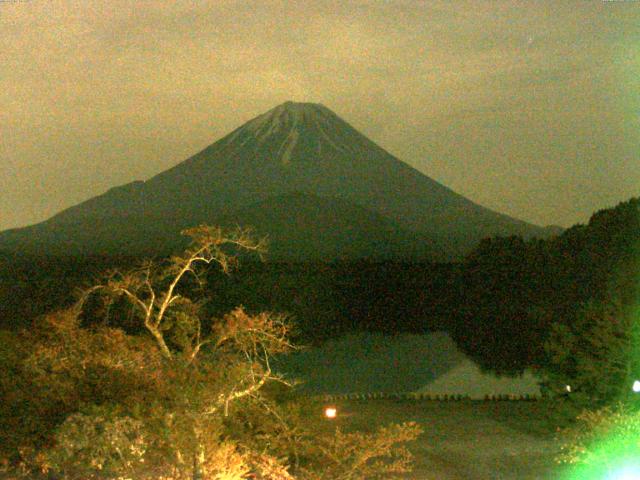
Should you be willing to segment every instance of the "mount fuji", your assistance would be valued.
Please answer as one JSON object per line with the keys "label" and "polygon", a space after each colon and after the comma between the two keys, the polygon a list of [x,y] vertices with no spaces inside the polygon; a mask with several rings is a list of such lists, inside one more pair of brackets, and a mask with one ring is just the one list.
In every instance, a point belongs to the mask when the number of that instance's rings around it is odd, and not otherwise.
{"label": "mount fuji", "polygon": [[455,258],[467,252],[484,237],[497,235],[550,236],[548,230],[484,208],[426,176],[381,148],[321,104],[286,102],[253,119],[188,159],[146,181],[138,181],[117,187],[61,212],[41,223],[0,233],[0,251],[57,254],[153,254],[168,251],[180,244],[179,230],[202,223],[251,226],[260,235],[270,236],[270,257],[297,260],[376,258],[413,259],[419,258],[444,259]]}

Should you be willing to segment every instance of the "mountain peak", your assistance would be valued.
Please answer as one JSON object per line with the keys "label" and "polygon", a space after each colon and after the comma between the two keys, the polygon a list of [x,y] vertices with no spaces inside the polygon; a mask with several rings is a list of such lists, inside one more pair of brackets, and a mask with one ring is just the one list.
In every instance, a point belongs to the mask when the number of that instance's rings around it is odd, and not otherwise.
{"label": "mountain peak", "polygon": [[285,102],[273,108],[272,110],[281,109],[286,109],[291,111],[312,110],[316,110],[321,109],[328,110],[325,106],[319,103],[309,102],[305,102],[285,101]]}
{"label": "mountain peak", "polygon": [[[388,238],[375,240],[382,250],[403,236],[403,230],[445,245],[452,254],[466,252],[481,238],[494,235],[543,234],[542,229],[485,209],[457,194],[397,159],[363,135],[333,112],[321,104],[288,101],[256,117],[190,158],[144,182],[118,187],[69,209],[34,227],[0,234],[0,249],[43,251],[54,249],[65,252],[132,252],[174,245],[180,229],[203,223],[214,224],[238,212],[238,223],[255,208],[264,212],[261,218],[267,234],[272,222],[291,220],[287,227],[298,231],[287,238],[315,235],[322,238],[341,235],[340,248],[348,249],[349,239],[371,237],[375,222]],[[303,208],[305,213],[297,224],[293,215],[277,214],[285,207],[271,208],[271,204],[280,206],[287,202],[291,213]],[[320,227],[312,231],[307,229],[314,214]],[[306,200],[301,203],[291,196],[291,192],[301,192]],[[298,244],[284,242],[282,249],[296,251]],[[367,221],[371,228],[357,225],[373,215],[378,219]],[[335,215],[347,215],[342,223],[331,220]],[[350,210],[346,204],[356,205]]]}
{"label": "mountain peak", "polygon": [[256,132],[268,124],[276,126],[285,126],[294,127],[302,123],[308,122],[315,117],[320,116],[330,116],[337,117],[333,112],[319,103],[299,102],[287,101],[271,109],[248,123],[246,127],[252,127]]}
{"label": "mountain peak", "polygon": [[[346,152],[351,150],[346,139],[361,136],[356,131],[329,109],[323,105],[318,103],[287,101],[277,106],[253,119],[231,135],[230,140],[234,140],[240,136],[251,138],[259,148],[267,145],[279,162],[285,165],[292,163],[294,159],[318,157],[322,155],[322,151],[327,149]],[[359,139],[356,143],[361,144],[363,139]]]}

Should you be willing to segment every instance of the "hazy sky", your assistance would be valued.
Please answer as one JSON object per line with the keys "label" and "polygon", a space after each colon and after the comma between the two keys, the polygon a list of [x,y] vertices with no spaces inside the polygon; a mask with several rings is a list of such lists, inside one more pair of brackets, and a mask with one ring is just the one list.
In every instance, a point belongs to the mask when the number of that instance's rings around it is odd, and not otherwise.
{"label": "hazy sky", "polygon": [[0,229],[34,223],[119,184],[150,177],[183,160],[251,118],[287,100],[321,102],[388,151],[438,181],[482,205],[534,223],[569,225],[587,220],[591,212],[640,194],[640,1],[519,1],[505,2],[440,0],[428,1],[309,1],[0,0]]}

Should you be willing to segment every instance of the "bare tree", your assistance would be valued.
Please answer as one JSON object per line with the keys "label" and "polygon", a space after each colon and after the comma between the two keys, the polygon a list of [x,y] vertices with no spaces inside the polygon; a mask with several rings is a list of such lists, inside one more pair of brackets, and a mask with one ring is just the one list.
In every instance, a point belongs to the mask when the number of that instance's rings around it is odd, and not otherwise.
{"label": "bare tree", "polygon": [[[130,302],[142,324],[152,337],[166,362],[188,368],[197,373],[204,382],[220,374],[214,372],[216,364],[228,370],[233,369],[233,375],[227,376],[224,381],[216,380],[216,389],[210,385],[199,391],[197,403],[200,409],[189,413],[194,420],[193,433],[198,440],[198,447],[194,457],[195,473],[200,470],[206,456],[202,425],[208,416],[220,415],[228,416],[230,404],[242,398],[254,396],[270,381],[288,383],[271,369],[270,357],[294,348],[287,338],[290,329],[284,316],[267,313],[250,315],[240,306],[220,319],[204,320],[199,299],[193,299],[183,284],[194,280],[199,287],[204,284],[204,270],[214,263],[226,274],[236,265],[238,252],[247,251],[261,255],[265,250],[265,240],[255,240],[250,231],[239,228],[230,232],[218,227],[200,226],[182,232],[192,238],[191,244],[183,254],[174,256],[161,265],[147,260],[137,268],[127,271],[114,270],[108,273],[105,280],[82,292],[76,307],[80,312],[90,295],[99,294],[108,302],[122,296]],[[198,361],[203,354],[207,356],[207,362]]]}
{"label": "bare tree", "polygon": [[[168,346],[163,332],[169,319],[172,308],[196,313],[197,305],[193,300],[178,292],[180,285],[189,274],[201,285],[204,281],[199,268],[204,265],[216,264],[227,274],[236,263],[237,257],[228,251],[228,247],[255,252],[261,255],[266,251],[266,240],[255,240],[250,230],[238,228],[233,231],[227,232],[221,228],[202,225],[181,232],[192,239],[191,245],[180,255],[172,256],[166,264],[159,266],[150,261],[144,262],[139,268],[126,272],[116,270],[109,273],[105,282],[93,286],[82,293],[78,305],[80,309],[90,294],[100,291],[111,297],[124,295],[141,314],[145,327],[156,341],[163,355],[169,360],[175,355]],[[197,315],[190,315],[192,321],[190,345],[184,345],[182,353],[187,353],[190,362],[196,357],[201,348],[212,340],[202,338],[202,324]]]}

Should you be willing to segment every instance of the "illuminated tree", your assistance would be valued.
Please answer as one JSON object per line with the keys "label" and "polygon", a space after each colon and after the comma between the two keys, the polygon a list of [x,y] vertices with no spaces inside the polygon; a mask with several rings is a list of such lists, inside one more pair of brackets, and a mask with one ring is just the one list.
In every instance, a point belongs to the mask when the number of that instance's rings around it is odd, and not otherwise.
{"label": "illuminated tree", "polygon": [[[290,328],[284,316],[269,313],[249,314],[241,306],[218,318],[207,318],[200,296],[204,268],[214,263],[227,273],[235,264],[239,251],[261,252],[265,246],[242,229],[230,233],[204,225],[186,232],[193,240],[186,252],[161,263],[146,262],[133,270],[108,272],[103,281],[83,291],[75,307],[49,314],[33,329],[9,340],[16,352],[0,356],[1,367],[16,366],[9,379],[0,383],[1,393],[7,404],[2,412],[19,411],[20,418],[1,418],[2,432],[14,431],[11,443],[0,449],[5,468],[33,479],[40,471],[67,480],[115,478],[182,480],[239,480],[251,477],[273,480],[336,478],[322,474],[328,465],[343,478],[381,478],[388,473],[407,471],[410,458],[400,444],[417,437],[419,430],[415,425],[392,426],[373,434],[343,434],[314,428],[304,415],[295,415],[295,402],[285,401],[287,381],[271,369],[271,357],[293,349],[288,339]],[[125,299],[145,335],[131,334],[111,325],[124,312],[115,305]],[[96,298],[104,299],[106,322],[87,317]],[[340,454],[331,451],[337,446]]]}
{"label": "illuminated tree", "polygon": [[[176,354],[184,356],[188,362],[193,361],[202,347],[212,342],[213,338],[204,338],[203,333],[203,323],[198,314],[199,304],[188,296],[180,288],[190,275],[201,286],[204,281],[199,268],[205,265],[216,264],[227,274],[236,263],[236,256],[226,250],[230,247],[261,253],[265,251],[265,241],[255,241],[248,230],[238,229],[232,232],[227,232],[218,227],[203,226],[182,231],[193,240],[183,254],[171,257],[166,264],[158,266],[149,261],[144,263],[138,268],[127,272],[113,271],[109,274],[105,282],[94,286],[84,292],[78,304],[80,309],[91,294],[98,292],[104,294],[111,300],[115,297],[124,296],[131,302],[147,331],[152,335],[165,358],[172,359]],[[170,349],[167,342],[168,331],[176,341],[174,350]]]}
{"label": "illuminated tree", "polygon": [[618,404],[593,411],[584,411],[578,416],[574,425],[561,431],[558,437],[561,441],[560,452],[555,460],[566,467],[566,474],[562,478],[566,480],[599,480],[604,478],[619,479],[639,478],[640,472],[639,454],[640,450],[640,412],[623,404]]}
{"label": "illuminated tree", "polygon": [[108,303],[121,296],[125,297],[132,305],[137,316],[153,339],[179,391],[171,390],[173,409],[178,403],[184,409],[182,421],[189,418],[186,435],[190,448],[175,448],[177,463],[183,463],[188,455],[193,456],[194,476],[204,471],[211,452],[207,452],[207,445],[211,445],[212,422],[218,430],[221,422],[220,416],[227,417],[232,403],[247,397],[257,399],[261,388],[271,381],[286,382],[283,378],[272,371],[269,360],[272,355],[285,352],[293,347],[288,340],[289,328],[283,316],[266,313],[250,316],[240,306],[220,319],[203,320],[201,309],[202,302],[190,297],[189,292],[203,284],[202,268],[216,263],[226,274],[235,266],[238,251],[264,252],[264,242],[255,240],[247,230],[238,229],[230,232],[215,227],[202,226],[184,231],[192,240],[190,247],[181,255],[171,257],[164,266],[146,262],[138,268],[127,272],[113,271],[107,276],[106,281],[87,290],[81,298],[79,308],[90,295],[98,293],[104,296]]}

